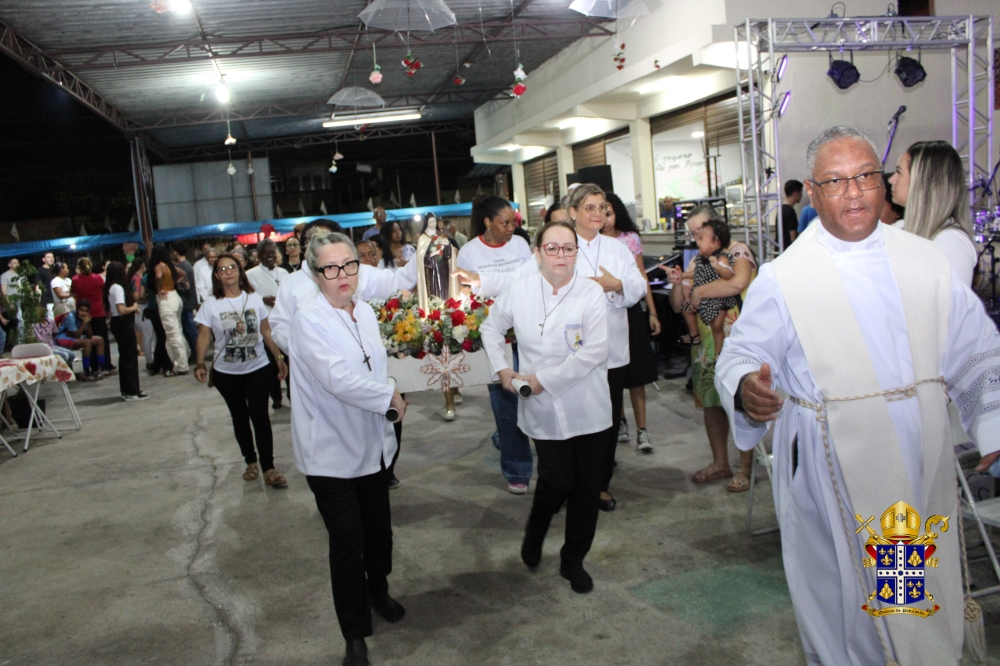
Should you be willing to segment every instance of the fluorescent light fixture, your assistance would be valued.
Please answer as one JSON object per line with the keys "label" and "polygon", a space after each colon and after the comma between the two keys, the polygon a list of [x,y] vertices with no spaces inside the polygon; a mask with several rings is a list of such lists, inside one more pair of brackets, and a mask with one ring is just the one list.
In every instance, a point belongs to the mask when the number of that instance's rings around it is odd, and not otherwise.
{"label": "fluorescent light fixture", "polygon": [[517,144],[510,144],[505,147],[508,152],[512,152],[517,150],[521,148],[521,146]]}
{"label": "fluorescent light fixture", "polygon": [[779,61],[776,71],[776,82],[780,82],[784,75],[787,68],[788,60],[788,55],[785,53]]}
{"label": "fluorescent light fixture", "polygon": [[786,91],[783,95],[779,103],[777,112],[779,118],[785,114],[791,98],[791,91]]}
{"label": "fluorescent light fixture", "polygon": [[702,131],[696,131],[691,133],[691,137],[694,138],[703,138],[706,134]]}
{"label": "fluorescent light fixture", "polygon": [[215,93],[218,101],[224,104],[229,102],[231,97],[231,93],[229,87],[224,83],[220,83],[216,86]]}
{"label": "fluorescent light fixture", "polygon": [[671,87],[683,85],[686,81],[690,82],[689,78],[681,76],[666,76],[641,86],[637,91],[642,95],[666,91]]}
{"label": "fluorescent light fixture", "polygon": [[70,247],[71,250],[76,249],[76,244],[71,244]]}
{"label": "fluorescent light fixture", "polygon": [[748,56],[745,42],[741,43],[737,62],[736,42],[728,41],[714,43],[702,48],[700,54],[700,64],[735,69],[738,61],[740,69],[748,69],[751,60],[756,61],[757,57],[757,50],[751,44],[749,58]]}
{"label": "fluorescent light fixture", "polygon": [[180,15],[186,15],[192,11],[192,5],[190,0],[172,0],[170,6],[172,11]]}
{"label": "fluorescent light fixture", "polygon": [[408,112],[404,113],[397,113],[374,115],[347,117],[323,122],[322,126],[325,128],[332,128],[363,125],[411,120],[416,120],[422,118],[421,113],[417,112]]}

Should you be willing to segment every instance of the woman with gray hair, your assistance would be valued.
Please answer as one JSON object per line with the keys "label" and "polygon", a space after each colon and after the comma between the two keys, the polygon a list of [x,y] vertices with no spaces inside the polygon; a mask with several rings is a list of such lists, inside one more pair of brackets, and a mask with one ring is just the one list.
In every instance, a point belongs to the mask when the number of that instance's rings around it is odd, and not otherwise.
{"label": "woman with gray hair", "polygon": [[972,286],[975,268],[978,262],[978,253],[974,242],[967,184],[961,158],[953,147],[946,141],[925,141],[912,144],[899,158],[895,172],[889,179],[893,201],[906,208],[905,230],[932,241],[944,252],[952,268],[966,286]]}
{"label": "woman with gray hair", "polygon": [[348,648],[343,664],[368,665],[365,638],[372,635],[372,607],[390,622],[400,621],[406,612],[403,607],[389,596],[387,577],[392,568],[392,536],[387,471],[397,447],[393,428],[386,415],[391,407],[402,420],[407,403],[388,381],[388,363],[374,311],[366,302],[355,298],[361,266],[353,242],[341,233],[314,236],[310,242],[305,257],[319,287],[319,295],[296,313],[289,340],[292,374],[292,439],[297,468],[305,475],[329,534],[329,555],[335,611]]}

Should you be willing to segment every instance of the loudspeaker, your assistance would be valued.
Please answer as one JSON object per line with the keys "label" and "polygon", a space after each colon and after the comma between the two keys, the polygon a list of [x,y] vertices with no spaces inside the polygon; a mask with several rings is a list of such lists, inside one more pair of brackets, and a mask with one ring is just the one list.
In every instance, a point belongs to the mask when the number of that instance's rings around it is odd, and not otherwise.
{"label": "loudspeaker", "polygon": [[575,173],[568,174],[567,179],[569,184],[579,183],[584,184],[590,183],[598,185],[605,191],[613,191],[612,169],[610,165],[593,166],[581,168]]}

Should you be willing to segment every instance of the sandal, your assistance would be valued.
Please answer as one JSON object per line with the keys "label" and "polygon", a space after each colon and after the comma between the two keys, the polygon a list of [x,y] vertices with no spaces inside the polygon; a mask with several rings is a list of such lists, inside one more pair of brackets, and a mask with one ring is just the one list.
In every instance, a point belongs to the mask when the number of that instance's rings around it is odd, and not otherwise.
{"label": "sandal", "polygon": [[285,478],[273,468],[266,471],[264,475],[265,485],[273,487],[286,486],[287,482]]}
{"label": "sandal", "polygon": [[725,469],[717,468],[713,463],[693,474],[692,481],[697,484],[705,484],[716,480],[729,478],[733,478],[733,472],[729,469]]}
{"label": "sandal", "polygon": [[750,487],[750,477],[749,473],[741,469],[736,474],[734,477],[726,487],[726,492],[737,493],[748,491]]}
{"label": "sandal", "polygon": [[242,476],[245,481],[252,481],[256,480],[259,476],[259,469],[257,463],[249,463],[246,469]]}
{"label": "sandal", "polygon": [[166,370],[162,373],[164,377],[173,377],[177,376],[177,373],[173,370]]}
{"label": "sandal", "polygon": [[691,336],[687,334],[681,337],[681,344],[689,344],[695,346],[700,345],[701,341],[700,335]]}

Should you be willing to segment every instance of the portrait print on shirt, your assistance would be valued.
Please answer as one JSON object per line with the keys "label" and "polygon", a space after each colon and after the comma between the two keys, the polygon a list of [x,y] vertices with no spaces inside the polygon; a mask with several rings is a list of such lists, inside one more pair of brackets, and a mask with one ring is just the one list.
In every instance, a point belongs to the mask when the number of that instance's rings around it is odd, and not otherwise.
{"label": "portrait print on shirt", "polygon": [[219,314],[226,337],[226,342],[224,356],[224,361],[228,363],[241,363],[257,359],[256,347],[259,342],[259,321],[256,309],[248,308],[241,319],[240,314],[236,312],[223,312]]}

